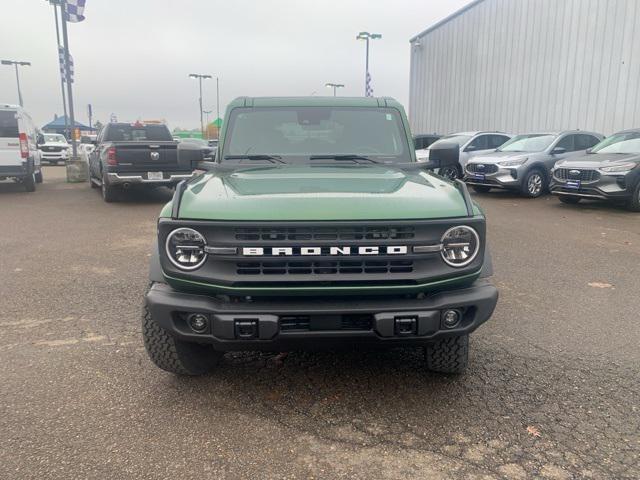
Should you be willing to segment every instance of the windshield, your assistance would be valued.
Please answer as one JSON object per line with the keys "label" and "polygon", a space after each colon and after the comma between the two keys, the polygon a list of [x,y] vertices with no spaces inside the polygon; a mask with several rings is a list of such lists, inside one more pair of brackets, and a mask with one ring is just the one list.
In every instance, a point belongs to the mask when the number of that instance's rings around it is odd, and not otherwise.
{"label": "windshield", "polygon": [[457,134],[452,134],[454,135],[449,135],[441,138],[432,144],[430,145],[429,149],[434,148],[432,147],[438,146],[444,143],[453,143],[461,146],[470,140],[472,137],[471,135]]}
{"label": "windshield", "polygon": [[557,137],[556,135],[542,134],[529,134],[527,135],[520,135],[516,136],[497,149],[497,151],[506,152],[538,152],[546,150]]}
{"label": "windshield", "polygon": [[223,160],[231,160],[230,157],[245,156],[277,156],[285,162],[306,162],[313,156],[322,156],[357,155],[374,159],[380,162],[410,161],[408,141],[403,127],[401,118],[397,110],[388,108],[326,107],[282,107],[236,108],[231,113],[225,139]]}
{"label": "windshield", "polygon": [[592,148],[591,153],[602,154],[609,154],[613,153],[624,154],[640,154],[640,132],[629,132],[617,134],[605,139],[594,147]]}
{"label": "windshield", "polygon": [[46,143],[67,143],[67,142],[64,136],[59,134],[44,134],[44,139]]}

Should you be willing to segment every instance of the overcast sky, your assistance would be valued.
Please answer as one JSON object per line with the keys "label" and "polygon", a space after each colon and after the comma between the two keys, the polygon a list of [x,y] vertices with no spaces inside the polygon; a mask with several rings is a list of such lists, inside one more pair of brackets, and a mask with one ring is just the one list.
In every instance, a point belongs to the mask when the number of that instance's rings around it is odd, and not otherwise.
{"label": "overcast sky", "polygon": [[[172,127],[192,128],[199,125],[197,81],[187,78],[191,71],[220,76],[221,116],[228,101],[239,96],[332,94],[323,84],[330,82],[346,84],[339,95],[363,95],[364,67],[364,43],[354,40],[358,31],[381,33],[384,37],[371,44],[370,70],[375,95],[393,96],[406,105],[408,98],[409,64],[409,38],[468,3],[463,0],[139,0],[87,0],[84,23],[69,24],[70,43],[76,71],[74,89],[77,119],[87,122],[87,103],[93,103],[95,118],[105,123],[114,112],[120,121],[133,121],[137,119],[166,119]],[[52,6],[44,0],[1,0],[0,59],[32,61],[33,66],[21,68],[22,91],[26,108],[40,126],[62,112],[60,87]],[[12,68],[0,65],[0,103],[17,103],[15,75]],[[204,110],[215,110],[215,80],[204,83]]]}

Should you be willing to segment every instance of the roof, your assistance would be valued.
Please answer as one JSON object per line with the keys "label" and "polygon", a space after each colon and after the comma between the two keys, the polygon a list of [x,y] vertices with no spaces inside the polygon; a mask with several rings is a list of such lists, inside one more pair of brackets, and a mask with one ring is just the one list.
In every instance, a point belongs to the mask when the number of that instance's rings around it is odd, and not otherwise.
{"label": "roof", "polygon": [[401,108],[400,103],[393,99],[388,97],[359,97],[307,96],[305,97],[239,97],[233,100],[229,105],[230,108],[243,107],[274,107],[321,106],[354,107],[392,107]]}
{"label": "roof", "polygon": [[474,0],[465,6],[430,27],[414,36],[410,39],[410,43],[415,41],[436,29],[440,27],[466,12],[468,10],[474,7],[485,0]]}
{"label": "roof", "polygon": [[[65,115],[58,117],[51,122],[47,124],[42,127],[43,129],[50,128],[65,128]],[[86,130],[93,130],[92,128],[77,121],[75,121],[74,127]]]}

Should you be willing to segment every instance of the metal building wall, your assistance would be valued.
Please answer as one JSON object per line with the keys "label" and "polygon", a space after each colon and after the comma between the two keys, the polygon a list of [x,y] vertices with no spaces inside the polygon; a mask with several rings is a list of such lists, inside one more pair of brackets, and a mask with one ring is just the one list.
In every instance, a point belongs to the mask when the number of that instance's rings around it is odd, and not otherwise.
{"label": "metal building wall", "polygon": [[448,133],[467,130],[498,130],[513,133],[580,128],[610,134],[626,128],[640,127],[640,0],[479,0],[411,40],[411,63],[409,115],[414,133]]}

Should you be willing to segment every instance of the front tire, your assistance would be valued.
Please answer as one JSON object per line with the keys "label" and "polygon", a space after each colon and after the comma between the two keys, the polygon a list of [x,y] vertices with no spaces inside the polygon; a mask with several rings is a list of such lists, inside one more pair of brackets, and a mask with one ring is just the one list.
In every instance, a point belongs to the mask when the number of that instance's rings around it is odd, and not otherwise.
{"label": "front tire", "polygon": [[469,337],[466,333],[465,335],[447,337],[430,344],[425,347],[425,359],[429,370],[434,372],[448,374],[460,374],[464,372],[468,365]]}
{"label": "front tire", "polygon": [[640,212],[640,183],[639,181],[634,190],[632,197],[628,200],[626,205],[628,210],[635,212]]}
{"label": "front tire", "polygon": [[547,183],[546,178],[544,174],[541,170],[537,169],[533,169],[526,174],[523,182],[521,192],[523,196],[530,198],[537,198],[541,196],[544,192],[547,186],[546,183]]}
{"label": "front tire", "polygon": [[579,198],[581,197],[572,196],[563,195],[559,196],[559,199],[562,203],[574,205],[579,203],[581,199]]}
{"label": "front tire", "polygon": [[222,356],[222,352],[217,352],[210,346],[180,341],[171,335],[154,321],[146,305],[143,311],[142,330],[145,348],[152,362],[161,369],[179,375],[196,376],[211,372],[218,364]]}
{"label": "front tire", "polygon": [[472,188],[478,193],[486,193],[490,192],[491,188],[492,187],[487,186],[477,185],[472,185]]}

